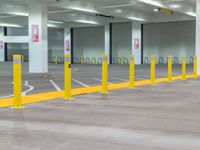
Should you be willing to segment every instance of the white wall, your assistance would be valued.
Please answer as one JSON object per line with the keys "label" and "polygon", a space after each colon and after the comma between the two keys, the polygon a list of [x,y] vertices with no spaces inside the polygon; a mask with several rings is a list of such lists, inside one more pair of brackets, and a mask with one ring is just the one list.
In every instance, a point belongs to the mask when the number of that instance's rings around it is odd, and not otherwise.
{"label": "white wall", "polygon": [[102,26],[100,27],[94,27],[76,28],[74,30],[74,58],[79,58],[83,57],[85,58],[87,57],[91,58],[93,57],[98,58],[102,56],[103,53],[104,55],[104,27]]}
{"label": "white wall", "polygon": [[144,57],[149,57],[153,54],[157,56],[158,57],[163,57],[165,58],[165,60],[168,55],[172,55],[177,57],[179,58],[179,62],[180,64],[182,56],[187,56],[188,61],[189,60],[191,56],[195,56],[195,23],[194,21],[188,22],[190,21],[186,22],[181,22],[165,23],[149,24],[145,24],[144,27]]}
{"label": "white wall", "polygon": [[113,24],[112,37],[112,57],[127,57],[129,60],[129,57],[132,51],[132,24],[131,22],[127,22],[125,23],[115,23]]}

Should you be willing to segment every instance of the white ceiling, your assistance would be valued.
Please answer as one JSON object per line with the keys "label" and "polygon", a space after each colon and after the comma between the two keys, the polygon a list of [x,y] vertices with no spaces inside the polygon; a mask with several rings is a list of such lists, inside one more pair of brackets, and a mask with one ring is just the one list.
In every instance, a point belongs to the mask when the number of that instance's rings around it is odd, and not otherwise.
{"label": "white ceiling", "polygon": [[[52,21],[58,21],[63,23],[50,22],[51,26],[52,25],[63,27],[75,27],[90,26],[103,25],[112,22],[122,22],[134,20],[138,20],[145,23],[164,22],[178,21],[195,20],[195,14],[196,0],[46,0],[48,7],[48,19]],[[0,0],[0,24],[15,24],[24,26],[28,24],[28,8],[33,2],[36,3],[41,0]],[[174,11],[173,15],[163,14],[159,12],[153,10],[157,8],[166,8]],[[115,18],[110,18],[106,17],[96,16],[96,14],[101,14],[111,16]]]}

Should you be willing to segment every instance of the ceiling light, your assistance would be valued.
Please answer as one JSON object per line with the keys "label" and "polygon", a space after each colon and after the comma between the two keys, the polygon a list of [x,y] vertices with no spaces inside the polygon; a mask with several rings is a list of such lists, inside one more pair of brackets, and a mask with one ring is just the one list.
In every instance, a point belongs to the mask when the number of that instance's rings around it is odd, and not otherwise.
{"label": "ceiling light", "polygon": [[78,7],[70,7],[69,9],[80,11],[85,12],[93,13],[97,13],[95,10],[82,8]]}
{"label": "ceiling light", "polygon": [[52,23],[59,24],[63,24],[63,22],[50,20],[49,19],[48,23]]}
{"label": "ceiling light", "polygon": [[0,23],[0,26],[7,27],[22,27],[22,26],[15,24],[10,24],[4,23]]}
{"label": "ceiling light", "polygon": [[29,16],[29,14],[28,13],[16,12],[10,12],[9,14],[20,16]]}
{"label": "ceiling light", "polygon": [[73,22],[77,22],[89,24],[98,24],[98,23],[94,21],[82,20],[76,20]]}
{"label": "ceiling light", "polygon": [[163,7],[163,4],[157,1],[153,0],[139,0],[137,1],[141,2],[155,6],[159,7]]}
{"label": "ceiling light", "polygon": [[54,28],[59,27],[53,24],[49,23],[46,25],[49,27],[53,27]]}
{"label": "ceiling light", "polygon": [[158,12],[159,10],[160,9],[156,8],[155,7],[154,12]]}
{"label": "ceiling light", "polygon": [[115,10],[116,13],[122,13],[122,10],[120,9]]}
{"label": "ceiling light", "polygon": [[191,16],[196,17],[196,13],[192,12],[186,12],[186,14]]}
{"label": "ceiling light", "polygon": [[140,21],[144,22],[145,20],[146,19],[135,17],[128,17],[128,19],[139,21]]}
{"label": "ceiling light", "polygon": [[168,6],[171,8],[172,8],[176,9],[181,7],[181,5],[176,4],[172,4]]}

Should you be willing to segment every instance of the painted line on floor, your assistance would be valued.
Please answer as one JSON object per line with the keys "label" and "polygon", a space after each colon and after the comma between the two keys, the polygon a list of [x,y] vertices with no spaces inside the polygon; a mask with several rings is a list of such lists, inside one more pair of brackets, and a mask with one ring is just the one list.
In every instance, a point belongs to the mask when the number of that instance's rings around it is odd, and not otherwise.
{"label": "painted line on floor", "polygon": [[[22,96],[22,104],[29,104],[34,103],[41,102],[58,99],[64,97],[64,91],[56,91],[52,92],[42,93],[25,96]],[[101,92],[102,88],[102,86],[94,86],[92,87],[88,87],[72,89],[71,92],[72,92],[72,96],[75,96],[85,94]],[[129,87],[129,82],[122,82],[124,83],[120,83],[108,85],[108,90],[115,90]],[[8,107],[13,106],[14,99],[13,97],[11,98],[0,99],[0,108]],[[149,85],[151,85],[151,81],[149,80],[138,80],[140,81],[135,81],[135,87]],[[164,83],[168,82],[168,78],[157,78],[155,82],[155,84]],[[171,79],[173,79],[173,81],[178,80],[182,80],[182,76],[175,76]],[[186,78],[189,79],[189,78],[194,79],[194,77],[191,73],[190,75],[187,75]],[[198,75],[198,77],[199,79],[200,75]]]}
{"label": "painted line on floor", "polygon": [[86,84],[75,79],[73,79],[71,80],[85,87],[91,87],[87,85]]}
{"label": "painted line on floor", "polygon": [[53,80],[49,80],[54,87],[57,91],[62,91],[62,90]]}
{"label": "painted line on floor", "polygon": [[112,78],[112,79],[121,81],[128,82],[128,80],[119,78]]}
{"label": "painted line on floor", "polygon": [[29,88],[29,89],[23,92],[22,91],[22,96],[26,96],[28,92],[30,92],[34,90],[34,87],[29,84],[29,81],[25,81],[24,86],[30,87]]}
{"label": "painted line on floor", "polygon": [[[93,78],[91,79],[101,82],[103,81],[101,79]],[[108,82],[106,83],[111,84],[112,84],[114,83]]]}

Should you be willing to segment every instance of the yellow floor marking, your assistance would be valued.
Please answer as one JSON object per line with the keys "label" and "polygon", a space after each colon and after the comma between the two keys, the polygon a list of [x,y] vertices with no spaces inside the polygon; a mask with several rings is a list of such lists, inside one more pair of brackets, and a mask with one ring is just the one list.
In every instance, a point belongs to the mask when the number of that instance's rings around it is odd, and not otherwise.
{"label": "yellow floor marking", "polygon": [[[25,96],[22,97],[22,104],[28,104],[45,101],[61,98],[65,97],[64,96],[64,91],[55,91],[57,92],[52,92],[42,93]],[[101,92],[102,88],[101,86],[92,86],[94,87],[89,87],[72,89],[72,96],[73,96],[92,93]],[[114,90],[118,89],[127,88],[129,87],[129,82],[122,82],[124,83],[119,83],[108,85],[108,90]],[[0,99],[0,108],[13,106],[13,98],[6,98],[4,99]],[[151,84],[150,80],[142,80],[138,81],[135,81],[135,85],[136,87],[138,86],[151,85]],[[159,83],[168,82],[168,78],[157,78],[155,83]],[[182,76],[174,76],[173,79],[173,81],[182,79]],[[189,75],[187,75],[186,78],[193,78],[193,75],[191,74]],[[200,75],[197,76],[200,77]]]}

